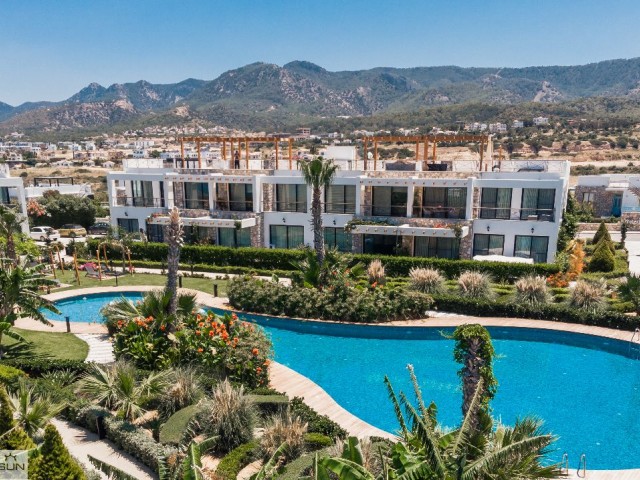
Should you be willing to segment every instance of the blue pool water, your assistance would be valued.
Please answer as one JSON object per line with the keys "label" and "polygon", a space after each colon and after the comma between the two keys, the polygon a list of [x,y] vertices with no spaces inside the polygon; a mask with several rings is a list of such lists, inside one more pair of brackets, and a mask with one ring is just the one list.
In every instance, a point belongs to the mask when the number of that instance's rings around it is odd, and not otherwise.
{"label": "blue pool water", "polygon": [[110,293],[92,294],[79,297],[73,297],[55,302],[56,307],[60,310],[61,314],[56,314],[49,311],[44,311],[46,319],[58,321],[65,321],[65,317],[68,315],[71,322],[94,323],[102,322],[103,318],[100,314],[100,310],[106,303],[124,297],[133,300],[138,300],[142,299],[142,292],[125,292],[121,293]]}
{"label": "blue pool water", "polygon": [[[640,415],[640,363],[635,352],[630,351],[629,343],[585,335],[532,329],[489,328],[498,357],[493,365],[499,383],[498,392],[492,404],[494,416],[511,425],[518,416],[535,415],[545,419],[545,427],[559,437],[549,459],[559,461],[563,452],[568,452],[572,469],[576,467],[580,455],[586,453],[589,469],[620,469],[640,467],[640,422],[635,415]],[[426,400],[437,402],[439,422],[453,428],[461,419],[461,398],[460,383],[456,373],[459,367],[453,360],[453,342],[440,334],[452,329],[348,325],[298,321],[243,314],[242,316],[263,326],[273,339],[276,360],[294,369],[320,385],[340,404],[352,413],[375,426],[391,432],[397,431],[397,424],[383,382],[384,374],[389,376],[396,391],[404,391],[413,399],[406,364],[413,363]],[[73,321],[97,321],[101,306],[120,295],[111,294],[71,299],[57,304]],[[137,294],[126,294],[130,298],[141,298]]]}

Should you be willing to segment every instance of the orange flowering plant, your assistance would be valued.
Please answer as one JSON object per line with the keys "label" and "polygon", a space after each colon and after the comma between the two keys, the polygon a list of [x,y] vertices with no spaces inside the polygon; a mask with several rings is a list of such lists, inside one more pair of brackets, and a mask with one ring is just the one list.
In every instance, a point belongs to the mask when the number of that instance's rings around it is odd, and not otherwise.
{"label": "orange flowering plant", "polygon": [[116,324],[116,331],[114,337],[114,349],[118,358],[125,358],[135,363],[139,368],[158,370],[174,365],[187,364],[203,367],[208,372],[229,377],[231,381],[241,383],[250,389],[268,384],[268,368],[272,355],[272,345],[264,331],[260,326],[241,320],[234,314],[216,315],[212,312],[202,313],[193,312],[180,323],[173,333],[169,325],[152,317],[144,318],[139,317],[129,321],[119,320]]}

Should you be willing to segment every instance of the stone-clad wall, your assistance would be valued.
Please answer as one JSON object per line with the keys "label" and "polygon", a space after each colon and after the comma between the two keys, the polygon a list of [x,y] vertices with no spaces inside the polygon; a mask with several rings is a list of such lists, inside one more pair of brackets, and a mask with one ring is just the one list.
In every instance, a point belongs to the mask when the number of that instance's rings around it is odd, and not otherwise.
{"label": "stone-clad wall", "polygon": [[607,191],[605,186],[581,186],[577,185],[575,193],[577,202],[582,203],[584,193],[589,192],[595,193],[595,200],[591,203],[594,215],[598,217],[607,217],[611,215],[613,204],[613,197],[617,194],[621,192]]}

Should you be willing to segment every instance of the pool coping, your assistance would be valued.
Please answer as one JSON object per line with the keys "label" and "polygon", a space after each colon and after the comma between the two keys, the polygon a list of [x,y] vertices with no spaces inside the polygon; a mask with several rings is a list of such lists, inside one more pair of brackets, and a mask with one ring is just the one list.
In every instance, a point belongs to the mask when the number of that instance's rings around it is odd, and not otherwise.
{"label": "pool coping", "polygon": [[[321,387],[305,376],[277,362],[273,362],[270,371],[270,382],[273,387],[290,396],[300,396],[317,412],[328,417],[344,428],[351,434],[359,437],[376,436],[395,438],[393,435],[365,422],[342,407]],[[469,322],[495,327],[534,328],[584,334],[625,341],[629,341],[634,332],[587,325],[541,320],[495,317],[477,317],[460,315],[388,322],[362,325],[428,327],[453,327]],[[56,292],[43,296],[49,300],[55,301],[78,296],[100,293],[139,292],[157,290],[162,287],[152,286],[124,286],[120,287],[94,287]],[[624,470],[588,470],[586,478],[595,480],[640,480],[640,469],[628,469]],[[217,297],[197,290],[181,289],[182,292],[196,294],[198,302],[208,307],[223,309],[240,313],[250,313],[237,311],[230,307],[225,297]],[[20,319],[15,325],[20,328],[44,331],[67,331],[65,322],[52,322],[55,326],[49,327],[31,319]],[[107,330],[103,325],[72,322],[72,333],[103,333]],[[321,322],[343,324],[352,324],[347,322],[316,320]],[[576,476],[575,470],[570,470],[569,478],[585,478]],[[83,330],[83,327],[95,329],[90,331]]]}

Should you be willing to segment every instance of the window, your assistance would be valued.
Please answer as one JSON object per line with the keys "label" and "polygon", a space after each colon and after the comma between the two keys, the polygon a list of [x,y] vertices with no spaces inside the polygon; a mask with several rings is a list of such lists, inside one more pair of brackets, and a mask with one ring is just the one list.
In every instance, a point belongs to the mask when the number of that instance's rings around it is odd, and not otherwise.
{"label": "window", "polygon": [[270,225],[270,245],[274,248],[295,248],[304,244],[304,226]]}
{"label": "window", "polygon": [[209,209],[209,187],[208,183],[204,183],[184,182],[184,187],[185,209]]}
{"label": "window", "polygon": [[422,205],[420,205],[419,188],[416,192],[414,203],[414,216],[426,218],[465,218],[466,212],[466,204],[467,192],[466,188],[432,187],[424,187],[422,190]]}
{"label": "window", "polygon": [[135,233],[139,232],[139,223],[137,219],[123,218],[118,218],[117,221],[118,226],[124,230],[129,233]]}
{"label": "window", "polygon": [[325,244],[327,248],[335,248],[342,252],[352,252],[352,238],[351,234],[345,232],[344,228],[325,227],[324,230],[324,238]]}
{"label": "window", "polygon": [[218,244],[222,246],[235,247],[251,247],[251,240],[250,229],[222,228],[218,228]]}
{"label": "window", "polygon": [[547,262],[548,244],[548,237],[544,236],[517,236],[515,238],[514,256],[525,258],[532,258],[535,263],[543,263]]}
{"label": "window", "polygon": [[147,224],[147,228],[146,232],[148,241],[153,242],[164,243],[164,231],[162,225],[152,224]]}
{"label": "window", "polygon": [[582,203],[593,204],[595,201],[595,192],[584,192],[582,196]]}
{"label": "window", "polygon": [[217,209],[227,211],[253,211],[253,185],[240,183],[236,184],[222,184],[218,183],[216,186]]}
{"label": "window", "polygon": [[555,189],[535,189],[525,188],[522,192],[521,216],[520,216],[521,220],[528,220],[532,219],[536,220],[553,221],[554,214]]}
{"label": "window", "polygon": [[504,249],[504,235],[476,234],[474,235],[473,250],[473,256],[480,255],[503,255]]}
{"label": "window", "polygon": [[11,203],[11,199],[9,191],[9,187],[0,187],[0,203],[3,204],[9,204]]}
{"label": "window", "polygon": [[364,253],[375,254],[391,255],[395,254],[401,244],[402,237],[394,235],[373,235],[365,234],[363,240],[363,247]]}
{"label": "window", "polygon": [[306,213],[307,209],[307,189],[306,185],[296,184],[276,184],[276,210],[282,212],[295,212]]}
{"label": "window", "polygon": [[216,235],[216,231],[214,227],[192,226],[183,226],[183,235],[185,243],[190,244],[195,244],[206,245],[215,244]]}
{"label": "window", "polygon": [[414,246],[414,256],[419,257],[433,257],[453,259],[459,258],[459,247],[460,243],[459,239],[453,238],[421,237],[415,237]]}
{"label": "window", "polygon": [[325,189],[325,212],[328,213],[339,213],[337,214],[355,213],[356,185],[331,185]]}
{"label": "window", "polygon": [[405,217],[407,214],[407,187],[372,187],[372,216],[396,216]]}
{"label": "window", "polygon": [[511,205],[512,189],[508,188],[482,188],[481,201],[480,218],[487,219],[510,219]]}
{"label": "window", "polygon": [[132,194],[132,205],[138,207],[150,207],[154,206],[153,189],[153,185],[152,181],[135,181],[135,180],[131,182]]}

